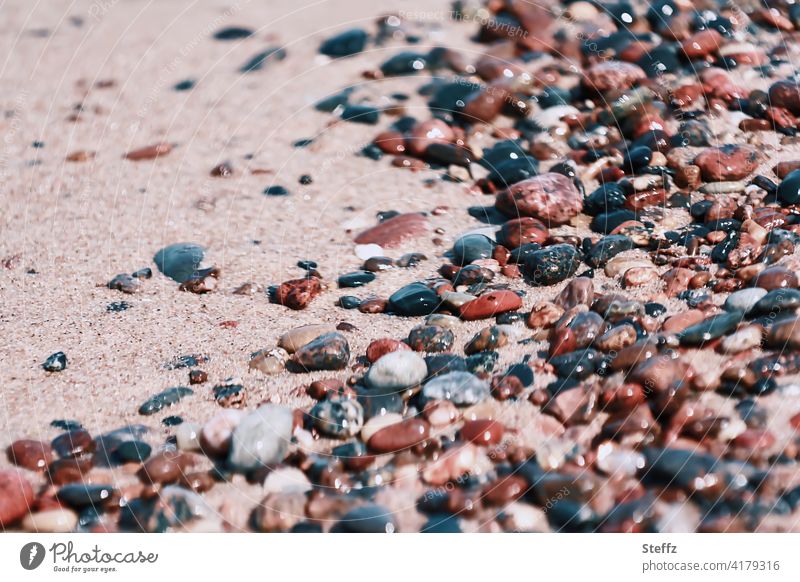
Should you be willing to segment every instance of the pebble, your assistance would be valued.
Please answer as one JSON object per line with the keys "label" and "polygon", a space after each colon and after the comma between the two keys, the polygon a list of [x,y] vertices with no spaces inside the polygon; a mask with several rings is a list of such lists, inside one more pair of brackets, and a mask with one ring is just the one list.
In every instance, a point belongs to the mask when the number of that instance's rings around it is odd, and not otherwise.
{"label": "pebble", "polygon": [[161,273],[179,283],[185,283],[197,275],[205,255],[205,250],[202,246],[192,243],[178,243],[167,246],[161,249],[154,255],[153,260]]}
{"label": "pebble", "polygon": [[778,322],[771,326],[766,338],[766,344],[771,347],[783,350],[786,349],[795,350],[800,347],[800,320],[794,318]]}
{"label": "pebble", "polygon": [[319,53],[335,58],[344,57],[356,54],[364,50],[369,36],[363,29],[355,28],[340,33],[323,41],[319,48]]}
{"label": "pebble", "polygon": [[499,326],[490,326],[482,330],[472,338],[465,347],[465,354],[469,355],[481,352],[495,350],[507,344],[509,340],[508,334]]}
{"label": "pebble", "polygon": [[127,294],[133,294],[141,292],[143,288],[142,280],[131,275],[127,274],[119,274],[107,283],[107,287],[113,290],[117,290]]}
{"label": "pebble", "polygon": [[800,203],[800,169],[796,169],[787,174],[778,186],[777,195],[779,199],[783,204],[792,205]]}
{"label": "pebble", "polygon": [[303,494],[311,491],[313,487],[310,481],[301,470],[294,467],[287,466],[278,468],[268,474],[263,484],[263,489],[265,493],[299,493]]}
{"label": "pebble", "polygon": [[94,440],[90,434],[84,429],[77,429],[60,434],[51,442],[52,450],[60,458],[75,456],[79,456],[85,453],[90,453],[94,452],[96,445]]}
{"label": "pebble", "polygon": [[253,354],[249,362],[249,369],[253,370],[257,370],[265,374],[271,375],[279,373],[283,371],[289,356],[288,352],[282,348],[276,348],[269,350],[261,350]]}
{"label": "pebble", "polygon": [[517,218],[521,216],[537,218],[547,225],[556,225],[568,222],[581,211],[583,204],[583,197],[570,179],[561,174],[553,173],[546,173],[517,183],[498,194],[495,203],[496,208],[504,214],[512,218]]}
{"label": "pebble", "polygon": [[357,245],[375,244],[383,248],[395,248],[407,240],[425,235],[428,229],[428,222],[426,217],[417,213],[407,213],[398,215],[382,222],[376,226],[362,232],[354,239]]}
{"label": "pebble", "polygon": [[409,449],[425,442],[430,437],[430,426],[424,419],[410,418],[386,426],[374,432],[367,440],[367,444],[370,450],[380,454],[395,453]]}
{"label": "pebble", "polygon": [[192,395],[194,392],[191,388],[178,386],[169,388],[153,396],[144,402],[139,408],[139,414],[147,416],[152,415],[167,407],[172,406],[188,395]]}
{"label": "pebble", "polygon": [[87,505],[98,506],[103,505],[110,501],[116,493],[115,489],[109,485],[101,485],[82,483],[74,483],[63,486],[59,489],[57,495],[60,501],[74,508],[80,508]]}
{"label": "pebble", "polygon": [[401,390],[420,384],[427,375],[427,365],[424,359],[416,353],[411,351],[394,351],[379,358],[370,368],[365,378],[367,385],[371,388],[384,391]]}
{"label": "pebble", "polygon": [[279,463],[285,457],[293,433],[294,417],[292,410],[286,407],[270,404],[265,404],[243,418],[235,428],[231,437],[228,462],[231,467],[240,471],[250,471],[265,465]]}
{"label": "pebble", "polygon": [[49,509],[26,515],[21,524],[22,529],[27,532],[36,533],[66,533],[74,531],[78,523],[78,515],[70,509],[62,507],[58,507]]}
{"label": "pebble", "polygon": [[321,293],[322,287],[319,279],[315,277],[305,277],[307,278],[290,280],[282,283],[275,292],[275,302],[295,310],[301,310],[306,308],[315,297]]}
{"label": "pebble", "polygon": [[398,529],[393,517],[393,512],[386,508],[375,504],[369,504],[352,509],[342,516],[340,520],[331,531],[335,532],[352,533],[393,533]]}
{"label": "pebble", "polygon": [[479,446],[488,446],[495,445],[501,442],[505,433],[505,427],[498,421],[487,419],[479,419],[465,422],[461,429],[461,434],[462,438]]}
{"label": "pebble", "polygon": [[580,264],[580,258],[578,252],[573,246],[566,244],[557,244],[534,252],[525,260],[524,273],[530,283],[535,286],[546,286],[558,283],[574,275]]}
{"label": "pebble", "polygon": [[505,222],[498,234],[498,240],[505,246],[510,249],[518,248],[524,244],[536,243],[543,244],[547,239],[549,235],[549,231],[546,225],[538,219],[531,217],[521,217]]}
{"label": "pebble", "polygon": [[26,515],[34,502],[34,493],[30,482],[16,470],[0,470],[0,527],[7,528]]}
{"label": "pebble", "polygon": [[[383,248],[376,244],[357,244],[354,251],[356,256],[361,259],[366,261],[370,259],[382,257],[384,252]],[[378,271],[383,269],[374,269],[365,267],[365,270],[372,271]],[[388,259],[388,264],[385,268],[391,267],[391,259]]]}
{"label": "pebble", "polygon": [[367,348],[366,353],[366,357],[370,363],[374,363],[383,356],[394,351],[408,350],[412,349],[406,343],[390,338],[385,338],[372,341]]}
{"label": "pebble", "polygon": [[469,321],[485,319],[504,313],[519,310],[522,306],[522,300],[519,295],[511,291],[493,291],[484,294],[473,300],[462,304],[459,308],[459,318]]}
{"label": "pebble", "polygon": [[278,341],[278,346],[291,355],[315,339],[325,334],[334,332],[336,328],[327,324],[311,324],[294,328],[281,336]]}
{"label": "pebble", "polygon": [[122,443],[114,449],[114,456],[119,462],[126,463],[126,462],[139,463],[146,461],[150,456],[153,448],[148,444],[142,441],[134,440],[129,440]]}
{"label": "pebble", "polygon": [[375,280],[376,276],[373,272],[362,270],[342,275],[338,277],[337,282],[339,288],[356,288],[361,287]]}
{"label": "pebble", "polygon": [[9,447],[7,452],[9,461],[20,467],[33,471],[44,471],[53,459],[53,452],[50,444],[42,441],[27,439],[21,439],[13,442]]}
{"label": "pebble", "polygon": [[731,354],[739,353],[756,347],[760,345],[762,340],[762,330],[759,326],[749,325],[740,329],[731,335],[724,337],[720,345],[723,352]]}
{"label": "pebble", "polygon": [[311,410],[309,414],[315,427],[324,435],[334,438],[348,438],[354,436],[360,432],[364,423],[364,410],[358,401],[346,398],[333,397],[317,403]]}
{"label": "pebble", "polygon": [[332,332],[320,336],[305,345],[294,354],[291,361],[305,371],[324,370],[342,370],[348,365],[350,357],[350,349],[346,338],[338,332]]}
{"label": "pebble", "polygon": [[800,284],[797,276],[795,272],[781,266],[773,266],[765,269],[755,276],[750,282],[753,287],[765,289],[767,291],[771,291],[775,289],[792,288],[797,288]]}
{"label": "pebble", "polygon": [[59,351],[50,355],[42,365],[43,369],[49,372],[60,372],[67,368],[67,358],[64,352]]}
{"label": "pebble", "polygon": [[125,154],[125,158],[132,161],[137,161],[150,160],[167,155],[172,151],[172,145],[165,142],[161,142],[152,145],[133,150]]}
{"label": "pebble", "polygon": [[761,288],[756,287],[734,291],[726,300],[724,306],[725,310],[731,312],[739,312],[748,313],[756,304],[760,300],[767,294],[767,290]]}
{"label": "pebble", "polygon": [[401,316],[416,316],[427,315],[434,312],[440,306],[440,299],[436,292],[425,285],[421,283],[411,283],[398,290],[389,297],[388,308],[391,312]]}
{"label": "pebble", "polygon": [[458,406],[469,406],[487,399],[490,395],[490,389],[489,384],[471,373],[457,371],[437,376],[426,383],[423,388],[422,395],[429,400],[448,400]]}
{"label": "pebble", "polygon": [[753,172],[758,166],[758,157],[757,150],[751,146],[740,144],[727,144],[719,147],[708,148],[696,157],[694,162],[701,170],[703,177],[706,181],[719,182],[741,180]]}
{"label": "pebble", "polygon": [[611,90],[620,90],[628,89],[640,81],[645,79],[646,75],[643,69],[635,64],[620,61],[610,60],[601,62],[592,66],[585,72],[583,81],[586,87],[594,90],[600,93],[604,93]]}
{"label": "pebble", "polygon": [[468,234],[457,239],[454,244],[452,250],[454,263],[458,265],[466,265],[478,260],[491,258],[495,247],[495,243],[485,235],[477,234]]}
{"label": "pebble", "polygon": [[426,325],[414,327],[408,335],[407,343],[414,351],[431,353],[436,352],[444,352],[449,351],[454,342],[454,334],[450,329],[433,325]]}
{"label": "pebble", "polygon": [[678,334],[681,344],[693,346],[700,345],[728,334],[734,330],[743,321],[743,313],[739,312],[730,312],[713,316],[699,323],[686,328]]}

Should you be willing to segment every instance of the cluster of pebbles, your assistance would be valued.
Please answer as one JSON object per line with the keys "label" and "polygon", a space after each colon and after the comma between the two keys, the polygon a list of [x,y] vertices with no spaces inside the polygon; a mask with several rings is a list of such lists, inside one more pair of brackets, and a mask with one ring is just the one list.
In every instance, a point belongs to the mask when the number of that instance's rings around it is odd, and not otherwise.
{"label": "cluster of pebbles", "polygon": [[[432,197],[429,213],[388,210],[352,239],[363,268],[327,281],[313,258],[298,258],[302,276],[270,286],[240,281],[233,295],[265,295],[286,310],[304,310],[312,302],[329,301],[331,310],[397,318],[409,326],[404,337],[370,337],[364,353],[351,351],[352,334],[370,334],[345,322],[287,328],[276,345],[252,353],[251,374],[309,376],[300,391],[308,406],[248,401],[247,379],[230,378],[211,387],[204,366],[215,354],[188,354],[164,365],[187,372],[187,386],[171,387],[141,399],[142,423],[97,436],[73,421],[54,421],[64,432],[50,442],[21,439],[9,446],[8,457],[20,469],[0,471],[0,526],[31,531],[233,530],[217,492],[234,481],[261,497],[247,508],[246,527],[256,531],[439,532],[476,531],[796,531],[800,508],[800,387],[790,381],[800,372],[800,262],[796,248],[800,239],[800,91],[792,67],[800,10],[790,2],[720,4],[711,0],[542,4],[513,0],[492,0],[483,5],[459,1],[453,8],[459,26],[475,26],[479,59],[447,48],[419,49],[413,23],[389,14],[371,30],[351,29],[322,42],[320,53],[345,59],[391,37],[409,45],[363,77],[376,80],[403,75],[430,107],[427,119],[404,115],[405,95],[391,94],[392,106],[366,105],[352,86],[316,105],[342,122],[383,125],[360,154],[404,170],[433,171],[486,203],[470,208],[466,230],[437,258],[417,252],[388,257],[400,245],[431,236],[431,218],[449,212]],[[206,248],[180,242],[156,251],[153,265],[186,293],[221,293],[222,269],[203,265]],[[169,410],[202,392],[212,395],[220,411],[209,419],[184,420]],[[154,274],[146,268],[109,280],[109,293],[137,294]],[[403,272],[408,282],[384,298],[370,293],[370,284],[388,271]],[[148,441],[146,421],[156,415],[175,430],[165,443]],[[288,57],[282,49],[270,49],[245,65],[245,72]],[[51,375],[68,367],[69,345],[42,364]],[[168,155],[167,143],[128,153],[131,161]],[[218,31],[220,40],[250,35],[247,28]],[[44,473],[47,484],[35,492],[29,472]],[[510,364],[502,353],[514,346],[526,354]],[[479,326],[466,343],[456,341],[467,325]],[[291,195],[287,188],[272,186],[265,195]],[[222,178],[233,170],[223,164],[211,173]]]}

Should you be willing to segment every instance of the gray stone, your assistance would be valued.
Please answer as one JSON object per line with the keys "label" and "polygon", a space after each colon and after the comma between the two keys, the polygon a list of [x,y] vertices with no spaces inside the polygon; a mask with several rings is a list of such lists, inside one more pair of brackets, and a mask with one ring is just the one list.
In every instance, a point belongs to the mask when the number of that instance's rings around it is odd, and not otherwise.
{"label": "gray stone", "polygon": [[378,359],[371,367],[366,376],[366,383],[370,388],[389,390],[401,390],[419,384],[425,379],[427,372],[427,366],[423,357],[412,351],[396,351],[385,355]]}
{"label": "gray stone", "polygon": [[423,388],[423,396],[430,400],[449,400],[458,406],[466,406],[478,403],[489,398],[490,390],[488,383],[468,372],[455,371],[436,377],[428,382]]}
{"label": "gray stone", "polygon": [[261,466],[280,462],[284,457],[288,449],[293,430],[293,414],[290,408],[269,404],[265,404],[244,418],[233,432],[228,460],[231,467],[241,471],[247,471],[255,469]]}

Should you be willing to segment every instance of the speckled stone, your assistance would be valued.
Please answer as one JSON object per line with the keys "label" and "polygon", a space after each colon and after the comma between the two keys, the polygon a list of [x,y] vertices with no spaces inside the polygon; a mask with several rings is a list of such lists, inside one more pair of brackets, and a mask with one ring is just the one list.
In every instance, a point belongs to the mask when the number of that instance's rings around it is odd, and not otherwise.
{"label": "speckled stone", "polygon": [[583,203],[583,197],[570,179],[561,174],[553,173],[546,173],[517,183],[497,195],[495,203],[497,209],[507,216],[514,218],[524,216],[536,218],[543,221],[545,225],[556,225],[566,223],[581,211]]}
{"label": "speckled stone", "polygon": [[448,400],[459,406],[468,406],[487,399],[490,395],[490,388],[489,384],[470,373],[457,371],[435,377],[425,384],[422,393],[425,398],[431,400]]}
{"label": "speckled stone", "polygon": [[228,461],[231,467],[243,471],[253,470],[261,466],[280,462],[286,454],[293,431],[294,418],[292,410],[286,407],[269,404],[265,404],[242,419],[232,434]]}
{"label": "speckled stone", "polygon": [[349,344],[344,336],[337,332],[323,334],[305,345],[293,355],[292,362],[303,370],[307,371],[322,370],[339,370],[345,368],[349,362],[350,354]]}
{"label": "speckled stone", "polygon": [[378,359],[370,368],[365,379],[368,386],[375,389],[386,390],[399,390],[419,384],[424,380],[427,374],[427,366],[424,359],[416,353],[411,351],[396,351],[387,354]]}
{"label": "speckled stone", "polygon": [[335,438],[346,438],[354,436],[360,432],[364,422],[364,410],[357,400],[345,398],[333,397],[319,402],[311,409],[310,413],[314,426],[324,435]]}

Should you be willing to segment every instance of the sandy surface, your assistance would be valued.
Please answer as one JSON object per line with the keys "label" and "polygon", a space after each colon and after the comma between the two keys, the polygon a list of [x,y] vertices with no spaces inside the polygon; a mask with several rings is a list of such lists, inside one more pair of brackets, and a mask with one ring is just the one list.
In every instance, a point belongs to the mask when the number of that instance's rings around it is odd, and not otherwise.
{"label": "sandy surface", "polygon": [[[354,155],[378,133],[376,127],[332,122],[333,116],[313,110],[312,104],[346,85],[359,84],[358,95],[374,103],[395,90],[413,95],[425,77],[367,82],[360,75],[404,46],[392,43],[334,63],[316,53],[320,40],[345,27],[372,26],[376,16],[391,9],[435,13],[426,21],[432,35],[418,46],[422,49],[445,42],[474,60],[483,50],[468,39],[477,30],[474,22],[449,23],[446,35],[437,31],[448,1],[391,1],[149,2],[138,0],[35,4],[20,0],[2,3],[0,25],[0,98],[2,106],[0,157],[0,257],[10,268],[0,268],[0,448],[21,437],[50,439],[60,432],[48,425],[55,418],[77,419],[95,435],[136,422],[149,426],[154,444],[172,432],[158,422],[169,413],[200,423],[219,410],[210,388],[229,376],[243,378],[252,406],[264,400],[308,407],[312,400],[295,389],[318,377],[347,377],[350,372],[268,376],[247,372],[248,354],[273,345],[285,330],[306,323],[348,321],[363,330],[348,334],[352,353],[360,355],[375,337],[403,338],[419,321],[332,308],[337,297],[347,294],[385,296],[407,282],[433,275],[454,238],[481,224],[466,215],[466,207],[492,202],[430,171],[406,172]],[[391,255],[418,250],[431,258],[414,272],[393,270],[358,292],[331,288],[300,313],[270,303],[264,294],[246,298],[230,292],[248,280],[268,285],[301,275],[294,262],[313,258],[328,281],[362,264],[353,252],[352,232],[374,223],[377,210],[429,211],[438,205],[449,206],[449,214],[431,217],[431,227],[443,229],[441,247],[428,237],[406,243]],[[103,287],[113,275],[154,266],[151,256],[162,246],[184,240],[206,245],[210,261],[222,269],[221,292],[202,295],[179,292],[175,283],[156,272],[139,295],[127,296]],[[197,353],[210,354],[209,382],[167,413],[145,418],[136,409],[147,397],[168,387],[187,384],[187,370],[165,371],[162,364],[176,356]],[[276,44],[287,49],[287,59],[245,76],[236,70],[254,54]],[[122,158],[125,152],[163,140],[175,144],[172,153],[154,161],[133,162]],[[520,430],[540,413],[526,401],[502,405],[505,423]],[[800,409],[800,395],[774,395],[770,408],[779,426]],[[211,40],[212,31],[233,24],[259,29],[250,39],[228,43]],[[67,353],[70,367],[60,374],[46,374],[41,361],[59,349]],[[501,363],[511,363],[545,345],[513,346],[502,351]],[[560,287],[528,291],[523,311],[538,299],[555,297]],[[228,179],[209,178],[210,168],[230,160],[236,173]],[[282,184],[293,192],[289,198],[266,198],[260,192],[271,184]],[[462,323],[456,345],[463,345],[485,322]],[[423,100],[417,96],[408,103],[408,114],[428,118]],[[80,150],[97,152],[94,160],[67,163],[66,156]],[[194,90],[176,93],[171,86],[189,77],[198,80]],[[124,300],[134,304],[127,312],[107,313],[107,304]],[[291,145],[300,138],[315,138],[313,146],[301,150]],[[701,368],[719,364],[714,359],[687,358]],[[600,275],[595,288],[618,289]],[[314,183],[301,187],[298,176],[311,173]],[[633,298],[646,298],[651,289],[629,291]],[[260,495],[242,490],[252,505]],[[545,385],[552,377],[538,375],[536,385]],[[220,327],[220,322],[238,321],[236,328]]]}

